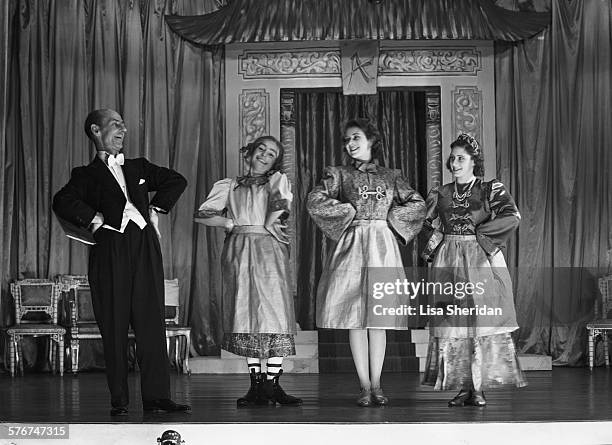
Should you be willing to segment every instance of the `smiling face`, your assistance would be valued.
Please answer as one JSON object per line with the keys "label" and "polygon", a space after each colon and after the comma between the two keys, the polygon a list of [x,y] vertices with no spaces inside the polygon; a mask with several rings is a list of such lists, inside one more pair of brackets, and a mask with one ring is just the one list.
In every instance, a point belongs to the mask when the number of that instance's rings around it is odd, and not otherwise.
{"label": "smiling face", "polygon": [[466,151],[464,147],[458,146],[453,148],[449,157],[449,163],[454,179],[461,183],[470,181],[474,176],[474,161],[471,155]]}
{"label": "smiling face", "polygon": [[248,161],[249,161],[252,175],[262,175],[268,172],[274,165],[279,155],[280,150],[276,143],[272,140],[264,139],[257,146],[254,150]]}
{"label": "smiling face", "polygon": [[120,114],[113,110],[105,110],[104,117],[99,125],[95,124],[92,124],[91,131],[98,151],[105,151],[114,155],[118,154],[123,148],[124,140],[127,132],[127,128]]}
{"label": "smiling face", "polygon": [[350,127],[346,129],[343,141],[345,150],[351,158],[364,162],[370,162],[372,158],[372,141],[368,139],[362,129],[358,127]]}

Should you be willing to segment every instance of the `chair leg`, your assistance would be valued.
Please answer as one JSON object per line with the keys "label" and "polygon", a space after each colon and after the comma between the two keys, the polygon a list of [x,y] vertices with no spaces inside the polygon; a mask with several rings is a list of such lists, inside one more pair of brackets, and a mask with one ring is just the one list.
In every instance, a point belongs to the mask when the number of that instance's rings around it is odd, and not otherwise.
{"label": "chair leg", "polygon": [[9,353],[10,371],[11,377],[15,377],[16,353],[17,355],[16,345],[16,341],[15,336],[11,334],[9,337]]}
{"label": "chair leg", "polygon": [[19,371],[22,376],[24,376],[24,360],[22,344],[22,339],[20,335],[17,335],[16,338],[17,357],[17,361],[19,366]]}
{"label": "chair leg", "polygon": [[171,367],[172,364],[170,360],[170,339],[167,332],[166,333],[166,344],[168,359]]}
{"label": "chair leg", "polygon": [[190,338],[190,331],[188,331],[185,336],[186,340],[184,359],[183,366],[183,372],[189,375],[191,374],[191,372],[189,366],[189,358],[191,341]]}
{"label": "chair leg", "polygon": [[591,371],[593,370],[594,362],[594,338],[593,331],[589,329],[588,338],[589,358],[589,367]]}
{"label": "chair leg", "polygon": [[70,352],[71,358],[71,372],[75,375],[78,371],[78,357],[79,343],[78,339],[77,339],[72,338],[71,341],[70,347],[71,353]]}
{"label": "chair leg", "polygon": [[175,358],[177,370],[177,373],[181,374],[182,370],[182,362],[181,362],[179,354],[180,348],[182,344],[181,337],[177,336],[178,337],[174,337],[175,341]]}
{"label": "chair leg", "polygon": [[605,366],[609,368],[609,361],[608,342],[608,335],[607,331],[603,331],[602,336],[605,361]]}
{"label": "chair leg", "polygon": [[56,348],[55,339],[55,335],[49,335],[49,360],[51,367],[52,374],[56,374],[56,361],[55,346]]}
{"label": "chair leg", "polygon": [[64,371],[64,336],[60,334],[58,336],[58,340],[59,370],[60,376],[63,377]]}

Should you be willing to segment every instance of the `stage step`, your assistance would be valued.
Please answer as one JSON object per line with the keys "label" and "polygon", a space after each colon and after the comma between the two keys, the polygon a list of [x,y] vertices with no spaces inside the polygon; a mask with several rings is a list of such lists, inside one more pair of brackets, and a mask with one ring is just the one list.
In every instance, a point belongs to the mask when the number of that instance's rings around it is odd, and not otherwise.
{"label": "stage step", "polygon": [[[320,373],[334,373],[355,372],[355,366],[352,357],[319,357],[319,365]],[[418,358],[413,356],[407,357],[387,356],[386,354],[383,367],[383,372],[405,372],[416,371],[419,365]]]}
{"label": "stage step", "polygon": [[[355,372],[355,368],[352,357],[347,330],[330,330],[324,329],[319,331],[319,369],[321,373],[350,372]],[[411,343],[409,331],[399,331],[387,330],[387,344],[383,372],[405,372],[416,371],[420,368],[418,359],[415,355],[414,345]]]}
{"label": "stage step", "polygon": [[[300,331],[295,335],[296,352],[295,356],[288,357],[283,360],[283,371],[286,373],[319,373],[319,368],[318,331]],[[194,357],[189,360],[189,365],[192,373],[199,374],[213,374],[248,373],[248,369],[246,366],[245,358],[234,354],[222,349],[220,357]]]}
{"label": "stage step", "polygon": [[535,354],[517,354],[520,366],[523,371],[552,371],[552,357],[543,355]]}
{"label": "stage step", "polygon": [[[209,357],[194,357],[189,360],[189,364],[192,374],[223,374],[248,373],[246,362],[244,357],[231,358]],[[316,358],[302,358],[288,357],[283,360],[283,369],[284,373],[319,373],[319,360]]]}

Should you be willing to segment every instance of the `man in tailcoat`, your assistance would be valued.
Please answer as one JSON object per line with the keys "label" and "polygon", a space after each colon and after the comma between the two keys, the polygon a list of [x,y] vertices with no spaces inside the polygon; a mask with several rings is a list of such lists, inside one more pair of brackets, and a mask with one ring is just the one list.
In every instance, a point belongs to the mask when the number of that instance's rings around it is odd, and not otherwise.
{"label": "man in tailcoat", "polygon": [[[130,324],[135,332],[137,360],[139,365],[143,406],[144,411],[169,412],[190,411],[190,406],[174,403],[170,398],[170,381],[164,322],[164,278],[157,220],[157,213],[167,213],[177,201],[187,185],[185,177],[170,169],[157,166],[143,158],[125,159],[122,151],[127,130],[121,115],[112,109],[93,110],[85,120],[85,132],[95,145],[97,153],[90,165],[73,168],[69,182],[54,197],[53,208],[57,216],[75,225],[93,232],[95,244],[90,248],[88,274],[95,315],[103,340],[107,380],[111,395],[111,416],[123,416],[128,414],[128,332]],[[149,192],[156,193],[149,202]]]}

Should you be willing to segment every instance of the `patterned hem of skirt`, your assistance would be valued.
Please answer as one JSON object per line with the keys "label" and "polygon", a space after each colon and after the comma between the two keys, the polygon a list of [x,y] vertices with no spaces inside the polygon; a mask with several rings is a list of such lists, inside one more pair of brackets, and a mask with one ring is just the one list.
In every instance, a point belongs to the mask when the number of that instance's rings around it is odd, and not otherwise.
{"label": "patterned hem of skirt", "polygon": [[318,329],[322,329],[345,330],[361,330],[368,329],[391,330],[400,330],[404,331],[406,330],[417,329],[414,327],[392,327],[364,326],[366,327],[361,326],[345,327],[347,326],[339,327],[321,326],[317,325],[316,328]]}
{"label": "patterned hem of skirt", "polygon": [[518,362],[513,341],[510,332],[488,336],[468,338],[446,338],[430,337],[427,360],[422,385],[433,386],[435,390],[458,390],[465,387],[470,386],[478,390],[484,390],[512,386],[520,388],[527,386],[527,382]]}
{"label": "patterned hem of skirt", "polygon": [[225,334],[222,348],[234,354],[246,357],[265,359],[272,357],[284,357],[296,355],[294,335],[290,334],[262,333],[257,334],[243,333],[231,333]]}

